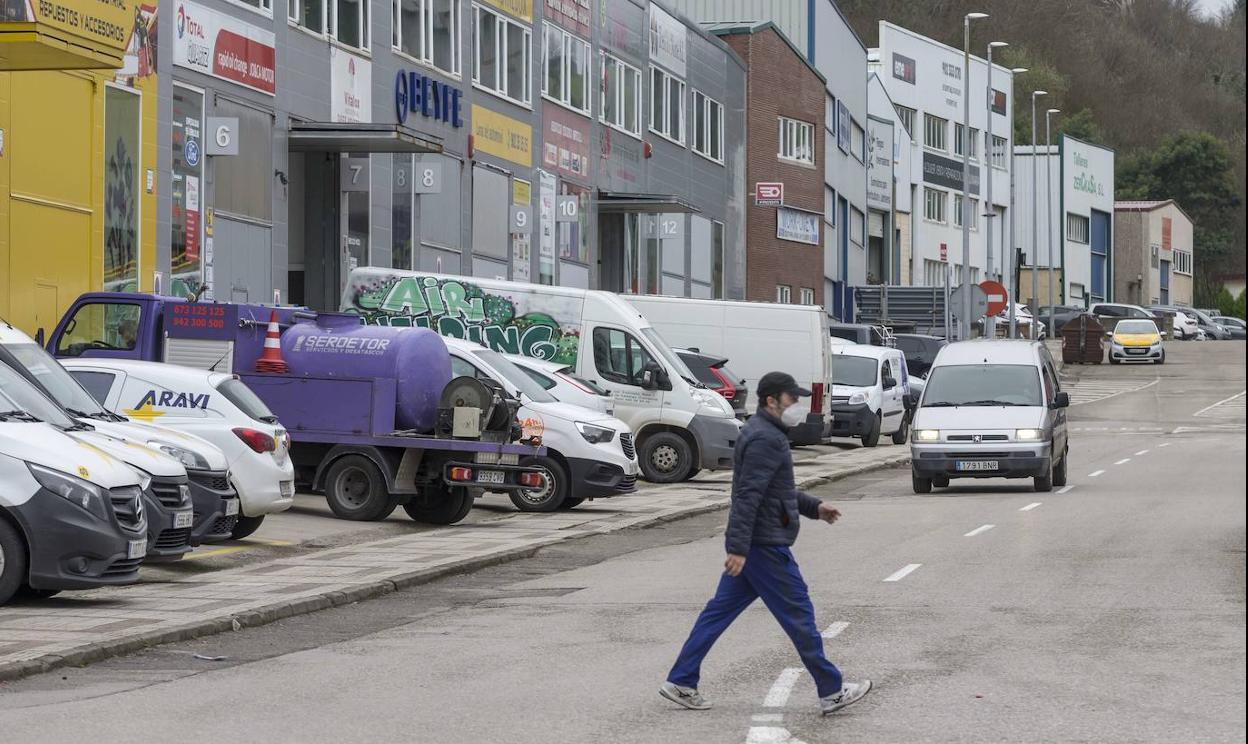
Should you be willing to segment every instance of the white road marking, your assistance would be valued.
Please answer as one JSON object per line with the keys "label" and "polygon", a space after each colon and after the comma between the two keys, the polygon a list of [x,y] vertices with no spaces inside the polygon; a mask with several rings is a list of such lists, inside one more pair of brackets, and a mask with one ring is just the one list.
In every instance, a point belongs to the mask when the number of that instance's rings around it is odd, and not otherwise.
{"label": "white road marking", "polygon": [[1114,465],[1122,465],[1127,463],[1131,461],[1132,458],[1124,458],[1115,462]]}
{"label": "white road marking", "polygon": [[1150,451],[1149,449],[1145,449],[1135,453],[1135,456],[1142,456],[1146,454]]}
{"label": "white road marking", "polygon": [[768,692],[764,700],[763,705],[770,708],[782,707],[786,705],[793,686],[803,671],[803,668],[786,668],[780,674]]}
{"label": "white road marking", "polygon": [[1059,490],[1057,493],[1060,495],[1070,492],[1074,487],[1073,485],[1067,485]]}
{"label": "white road marking", "polygon": [[747,737],[746,744],[804,744],[801,740],[794,738],[787,729],[780,727],[755,726],[750,728]]}
{"label": "white road marking", "polygon": [[885,582],[895,582],[899,581],[920,567],[922,564],[915,563],[913,564],[909,564],[902,568],[883,580]]}
{"label": "white road marking", "polygon": [[1158,448],[1168,447],[1172,443],[1168,442],[1158,444]]}
{"label": "white road marking", "polygon": [[1019,511],[1026,512],[1034,509],[1041,506],[1042,502],[1034,502],[1019,509]]}
{"label": "white road marking", "polygon": [[1159,383],[1159,377],[1146,384],[1129,387],[1133,382],[1129,380],[1092,380],[1073,383],[1067,389],[1073,406],[1097,402],[1125,394],[1143,390]]}
{"label": "white road marking", "polygon": [[834,638],[847,628],[849,622],[839,621],[831,624],[823,631],[822,636],[825,639],[830,639]]}
{"label": "white road marking", "polygon": [[783,714],[775,713],[770,713],[768,714],[756,714],[751,717],[754,722],[766,723],[771,722],[779,722],[783,720]]}
{"label": "white road marking", "polygon": [[[1201,417],[1210,412],[1214,412],[1215,417],[1221,413],[1213,410],[1229,403],[1237,402],[1238,407],[1242,408],[1244,404],[1243,399],[1248,391],[1242,391],[1235,395],[1217,402],[1200,410],[1193,414],[1194,417]],[[1243,415],[1243,411],[1228,410],[1229,415]],[[1233,408],[1228,405],[1228,409]]]}
{"label": "white road marking", "polygon": [[993,528],[996,525],[990,524],[985,524],[965,534],[964,533],[964,537],[973,537],[983,533]]}
{"label": "white road marking", "polygon": [[1105,471],[1103,470],[1098,470],[1091,473],[1087,476],[1090,478],[1100,477],[1098,476],[1102,475]]}

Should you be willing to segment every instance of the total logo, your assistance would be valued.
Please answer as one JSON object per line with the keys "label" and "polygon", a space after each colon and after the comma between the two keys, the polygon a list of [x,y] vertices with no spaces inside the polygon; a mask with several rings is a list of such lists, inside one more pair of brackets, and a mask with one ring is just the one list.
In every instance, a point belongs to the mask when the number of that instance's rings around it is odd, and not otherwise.
{"label": "total logo", "polygon": [[199,39],[205,39],[205,29],[202,23],[196,21],[188,14],[184,5],[179,5],[176,17],[176,30],[178,38],[180,39],[189,34],[192,38]]}

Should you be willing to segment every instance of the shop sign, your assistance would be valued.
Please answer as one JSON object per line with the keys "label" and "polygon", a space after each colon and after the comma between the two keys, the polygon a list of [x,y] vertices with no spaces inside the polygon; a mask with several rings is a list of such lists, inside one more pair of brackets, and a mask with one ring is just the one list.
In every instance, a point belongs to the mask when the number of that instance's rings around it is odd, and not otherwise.
{"label": "shop sign", "polygon": [[589,180],[589,139],[590,125],[588,120],[557,107],[545,106],[543,117],[543,164],[545,168],[556,171],[562,176],[583,180]]}
{"label": "shop sign", "polygon": [[[923,155],[923,181],[955,190],[961,192],[963,181],[962,174],[963,162],[926,152]],[[975,194],[979,194],[980,176],[978,166],[970,165],[969,170],[970,175],[969,192]]]}
{"label": "shop sign", "polygon": [[837,140],[838,148],[847,155],[850,151],[852,134],[851,126],[852,127],[850,114],[848,108],[839,98],[837,101]]}
{"label": "shop sign", "polygon": [[472,107],[472,130],[475,150],[498,157],[526,168],[533,166],[531,149],[532,129],[528,124],[496,112],[475,103]]}
{"label": "shop sign", "polygon": [[[0,4],[0,25],[11,23],[35,23],[33,33],[15,34],[12,38],[15,45],[0,56],[0,70],[20,70],[33,63],[34,69],[43,68],[51,58],[58,69],[121,68],[135,17],[135,6],[127,0],[10,0]],[[33,36],[37,41],[28,45],[21,42]]]}
{"label": "shop sign", "polygon": [[893,77],[897,79],[912,85],[916,84],[916,63],[914,59],[894,52],[892,56],[893,66]]}
{"label": "shop sign", "polygon": [[544,0],[544,18],[553,22],[585,39],[589,39],[591,23],[591,8],[589,0]]}
{"label": "shop sign", "polygon": [[784,184],[781,182],[757,182],[754,193],[755,199],[755,206],[762,207],[778,207],[783,206],[784,198]]}
{"label": "shop sign", "polygon": [[868,145],[867,172],[867,206],[885,211],[892,210],[893,162],[893,122],[869,117],[867,131]]}
{"label": "shop sign", "polygon": [[188,1],[184,0],[177,4],[174,22],[173,61],[176,65],[237,84],[270,95],[275,95],[275,38],[272,32]]}
{"label": "shop sign", "polygon": [[1007,111],[1007,98],[1004,92],[993,88],[991,93],[992,97],[990,105],[992,112],[1005,117]]}
{"label": "shop sign", "polygon": [[399,124],[405,124],[408,114],[417,114],[458,128],[463,126],[463,98],[461,90],[415,71],[401,70],[396,74],[395,89],[396,117]]}
{"label": "shop sign", "polygon": [[533,0],[479,0],[485,5],[489,6],[520,20],[531,23],[533,19]]}
{"label": "shop sign", "polygon": [[776,210],[777,220],[777,230],[776,235],[777,239],[819,246],[819,223],[821,219],[819,214],[788,208],[781,208]]}
{"label": "shop sign", "polygon": [[682,78],[686,75],[687,30],[684,24],[660,7],[652,3],[649,8],[650,60]]}
{"label": "shop sign", "polygon": [[[206,141],[206,154],[214,156],[230,156],[237,155],[239,151],[237,135],[239,124],[237,117],[206,117],[206,131],[208,135]],[[187,158],[188,164],[194,166],[198,160],[196,155],[195,162],[191,162],[191,158]],[[188,142],[188,146],[192,143]]]}
{"label": "shop sign", "polygon": [[372,103],[371,98],[371,61],[346,52],[332,46],[330,50],[331,78],[331,120],[336,123],[366,123],[371,122]]}

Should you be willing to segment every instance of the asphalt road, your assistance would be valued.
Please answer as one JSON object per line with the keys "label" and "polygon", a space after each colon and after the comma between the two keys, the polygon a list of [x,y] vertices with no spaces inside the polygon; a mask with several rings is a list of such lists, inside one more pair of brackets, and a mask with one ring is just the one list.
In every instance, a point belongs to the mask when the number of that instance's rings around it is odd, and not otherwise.
{"label": "asphalt road", "polygon": [[704,666],[702,690],[716,706],[706,713],[678,710],[655,692],[721,569],[723,513],[562,544],[531,559],[451,578],[377,600],[0,686],[0,729],[6,742],[216,741],[225,738],[282,742],[751,742],[932,741],[1243,742],[1245,735],[1245,518],[1244,343],[1172,343],[1166,366],[1078,368],[1076,389],[1100,391],[1073,409],[1071,488],[1038,495],[1020,481],[978,481],[918,497],[910,493],[908,469],[885,471],[833,484],[820,493],[845,513],[837,526],[807,523],[795,551],[808,579],[829,655],[852,680],[869,675],[878,687],[864,702],[830,719],[819,718],[814,690],[787,641],[764,607],[751,607],[725,635]]}

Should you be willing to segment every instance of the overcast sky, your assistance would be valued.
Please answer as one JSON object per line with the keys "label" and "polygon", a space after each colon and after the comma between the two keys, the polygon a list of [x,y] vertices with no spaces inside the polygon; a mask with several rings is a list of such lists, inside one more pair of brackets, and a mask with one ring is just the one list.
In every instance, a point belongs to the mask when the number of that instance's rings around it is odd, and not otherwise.
{"label": "overcast sky", "polygon": [[1207,16],[1216,16],[1226,5],[1230,4],[1230,0],[1197,0],[1197,4]]}

